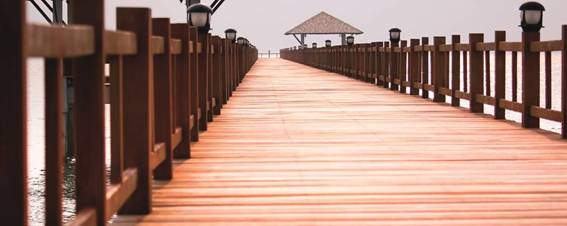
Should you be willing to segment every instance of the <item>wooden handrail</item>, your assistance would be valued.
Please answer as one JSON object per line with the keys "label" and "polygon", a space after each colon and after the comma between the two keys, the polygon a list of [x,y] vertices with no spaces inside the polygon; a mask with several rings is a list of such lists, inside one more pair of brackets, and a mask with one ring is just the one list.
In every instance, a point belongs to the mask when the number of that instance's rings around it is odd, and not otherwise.
{"label": "wooden handrail", "polygon": [[27,41],[27,55],[31,57],[60,58],[70,58],[88,55],[92,54],[95,50],[94,43],[94,31],[92,27],[86,26],[75,25],[63,27],[64,26],[49,26],[43,25],[31,24],[27,26],[27,31],[29,35]]}
{"label": "wooden handrail", "polygon": [[133,32],[121,31],[105,31],[104,35],[105,37],[105,53],[109,55],[132,55],[137,53],[137,43],[136,36]]}

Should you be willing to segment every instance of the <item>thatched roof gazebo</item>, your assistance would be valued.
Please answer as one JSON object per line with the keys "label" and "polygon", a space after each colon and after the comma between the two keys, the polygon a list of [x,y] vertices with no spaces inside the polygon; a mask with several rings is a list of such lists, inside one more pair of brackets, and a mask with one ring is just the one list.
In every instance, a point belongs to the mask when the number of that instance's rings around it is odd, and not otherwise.
{"label": "thatched roof gazebo", "polygon": [[[285,33],[285,35],[293,35],[300,44],[303,45],[305,44],[305,37],[308,35],[325,35],[336,34],[340,35],[341,39],[344,45],[346,42],[346,35],[356,35],[364,33],[355,27],[325,12],[321,12]],[[298,39],[297,35],[301,35]]]}

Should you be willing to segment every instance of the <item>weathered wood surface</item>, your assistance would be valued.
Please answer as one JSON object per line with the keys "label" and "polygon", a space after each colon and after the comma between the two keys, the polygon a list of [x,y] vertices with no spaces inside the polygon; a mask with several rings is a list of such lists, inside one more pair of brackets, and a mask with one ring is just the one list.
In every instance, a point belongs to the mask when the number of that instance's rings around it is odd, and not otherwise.
{"label": "weathered wood surface", "polygon": [[489,117],[395,92],[345,77],[282,60],[259,60],[216,120],[192,148],[192,159],[176,162],[174,181],[154,183],[154,211],[148,216],[122,216],[114,220],[117,225],[405,225],[567,225],[567,143],[557,135],[537,130],[524,129],[516,123],[494,120]]}

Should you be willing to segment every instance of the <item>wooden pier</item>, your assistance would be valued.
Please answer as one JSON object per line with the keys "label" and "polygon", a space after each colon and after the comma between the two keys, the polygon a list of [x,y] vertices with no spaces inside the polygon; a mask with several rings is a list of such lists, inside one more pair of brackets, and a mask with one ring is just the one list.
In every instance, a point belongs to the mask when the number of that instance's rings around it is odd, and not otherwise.
{"label": "wooden pier", "polygon": [[154,183],[154,207],[151,214],[142,216],[121,216],[114,220],[116,225],[406,225],[567,225],[567,144],[559,135],[539,130],[526,130],[514,123],[494,120],[487,116],[398,93],[335,74],[283,60],[259,60],[220,115],[192,148],[192,160],[175,161],[174,171],[175,180]]}
{"label": "wooden pier", "polygon": [[[541,41],[538,33],[524,33],[521,42],[507,42],[505,32],[496,31],[492,42],[485,41],[484,34],[469,34],[468,43],[462,43],[459,36],[412,39],[398,43],[385,42],[307,49],[282,49],[280,59],[258,59],[258,51],[254,46],[211,35],[185,23],[171,23],[169,18],[153,18],[149,8],[117,8],[117,30],[106,30],[104,0],[83,1],[70,9],[73,19],[68,26],[30,25],[26,20],[25,0],[0,2],[2,36],[0,58],[0,130],[0,225],[28,225],[28,140],[27,59],[45,58],[45,225],[63,226],[63,171],[65,148],[64,83],[72,84],[72,115],[76,214],[69,225],[264,225],[567,225],[567,26],[562,27],[562,40]],[[561,53],[561,80],[552,80],[553,53]],[[540,129],[540,120],[554,121],[562,128],[558,134]],[[521,123],[507,121],[506,111],[521,115]],[[561,96],[553,96],[552,87],[561,87]],[[491,108],[494,114],[484,114],[484,108]],[[108,136],[111,142],[110,148],[104,145]],[[110,106],[110,119],[104,114]],[[513,67],[506,70],[508,60]]]}

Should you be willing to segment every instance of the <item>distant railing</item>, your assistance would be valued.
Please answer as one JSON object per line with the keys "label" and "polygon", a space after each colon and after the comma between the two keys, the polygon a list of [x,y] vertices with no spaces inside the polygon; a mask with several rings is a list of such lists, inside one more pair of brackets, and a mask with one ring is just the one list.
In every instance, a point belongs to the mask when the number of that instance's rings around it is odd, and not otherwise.
{"label": "distant railing", "polygon": [[280,53],[277,53],[270,52],[266,53],[258,53],[258,58],[268,59],[273,58],[280,58]]}
{"label": "distant railing", "polygon": [[[339,73],[387,88],[412,95],[419,95],[428,99],[431,91],[433,102],[445,102],[448,97],[453,106],[461,106],[460,100],[468,100],[468,107],[472,113],[484,113],[484,105],[493,106],[495,119],[506,119],[506,110],[521,113],[522,126],[526,128],[539,128],[541,119],[562,123],[561,133],[563,138],[567,137],[567,26],[562,27],[562,40],[540,41],[538,33],[524,33],[523,42],[507,42],[504,30],[495,32],[495,42],[485,42],[483,34],[469,34],[469,43],[461,43],[461,37],[457,35],[451,37],[451,44],[447,44],[446,37],[435,37],[432,45],[427,38],[402,41],[400,45],[388,42],[378,42],[348,46],[337,46],[328,48],[308,49],[281,49],[282,58]],[[560,52],[562,56],[561,61],[561,80],[552,81],[552,52]],[[560,110],[552,110],[552,84],[561,82]],[[540,98],[540,78],[543,73],[543,89],[544,96]],[[544,54],[544,71],[540,67],[540,56]],[[511,70],[507,73],[506,67],[507,61],[511,61]],[[511,83],[511,87],[507,88],[506,83]],[[540,103],[541,98],[546,101]]]}
{"label": "distant railing", "polygon": [[[0,216],[3,225],[27,225],[28,204],[27,181],[27,106],[26,61],[28,57],[45,57],[45,99],[46,225],[62,225],[62,195],[64,155],[63,75],[69,73],[74,87],[73,109],[74,147],[76,162],[76,216],[70,225],[104,225],[115,214],[148,214],[152,207],[152,179],[169,180],[173,177],[172,158],[191,158],[191,141],[197,141],[199,134],[221,109],[258,57],[256,49],[236,44],[216,36],[198,35],[196,28],[183,24],[171,24],[168,18],[152,19],[150,8],[118,8],[117,13],[117,31],[104,31],[104,1],[85,1],[73,6],[74,23],[83,25],[59,26],[31,25],[25,21],[25,1],[0,3],[9,20],[3,20],[2,27],[8,28],[3,36],[1,53],[0,104],[4,110],[0,111],[0,176],[4,184],[0,187]],[[110,179],[106,177],[105,152],[105,85],[110,85],[111,133]],[[107,62],[110,66],[109,78],[104,74]]]}

